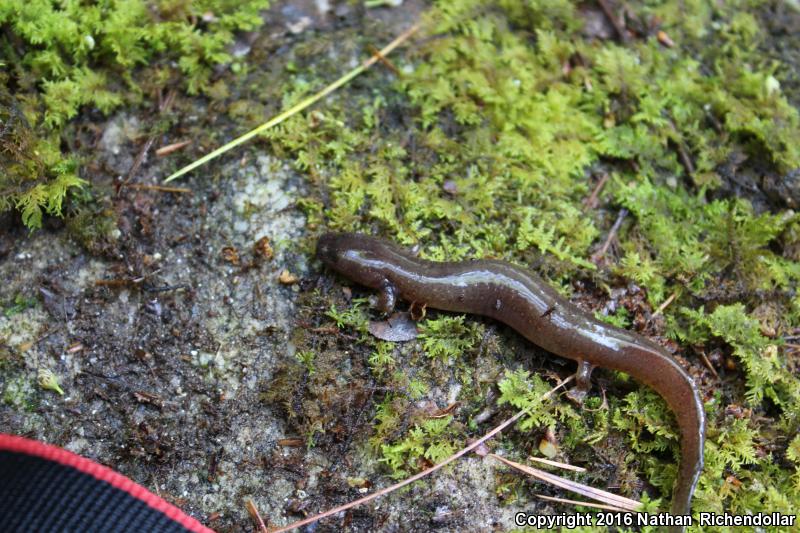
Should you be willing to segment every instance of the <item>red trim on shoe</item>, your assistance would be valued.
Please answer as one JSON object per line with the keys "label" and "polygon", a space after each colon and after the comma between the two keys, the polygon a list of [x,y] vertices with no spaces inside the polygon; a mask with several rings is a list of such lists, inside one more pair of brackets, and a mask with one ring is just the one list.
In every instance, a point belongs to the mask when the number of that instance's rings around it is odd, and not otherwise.
{"label": "red trim on shoe", "polygon": [[108,483],[114,487],[124,491],[154,509],[162,513],[185,528],[195,533],[215,533],[213,531],[168,502],[154,494],[125,476],[107,467],[61,448],[36,441],[13,435],[0,433],[0,450],[26,454],[57,462],[63,465],[74,468],[97,479]]}

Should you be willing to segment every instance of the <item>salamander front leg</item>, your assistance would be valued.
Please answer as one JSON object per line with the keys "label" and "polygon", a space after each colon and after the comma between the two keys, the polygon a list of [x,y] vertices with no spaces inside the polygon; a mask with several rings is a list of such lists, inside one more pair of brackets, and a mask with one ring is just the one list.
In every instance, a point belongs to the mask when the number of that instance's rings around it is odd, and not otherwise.
{"label": "salamander front leg", "polygon": [[590,379],[594,366],[588,362],[583,360],[578,360],[578,367],[575,375],[576,385],[567,392],[567,397],[577,404],[582,404],[587,394],[591,388],[591,381]]}
{"label": "salamander front leg", "polygon": [[397,299],[397,290],[393,284],[388,280],[384,280],[380,286],[377,304],[378,309],[385,314],[390,314],[394,309]]}

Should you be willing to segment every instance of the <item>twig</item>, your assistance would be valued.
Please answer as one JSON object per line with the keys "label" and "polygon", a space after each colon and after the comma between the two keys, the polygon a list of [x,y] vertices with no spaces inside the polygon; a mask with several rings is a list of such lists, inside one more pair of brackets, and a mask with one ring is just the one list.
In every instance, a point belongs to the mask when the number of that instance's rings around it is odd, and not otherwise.
{"label": "twig", "polygon": [[146,283],[142,283],[142,289],[147,292],[157,293],[174,291],[175,290],[187,290],[191,288],[191,286],[187,284],[182,284],[159,286],[152,286]]}
{"label": "twig", "polygon": [[560,468],[577,472],[584,472],[588,471],[584,468],[556,461],[530,456],[529,459],[531,461],[537,462]]}
{"label": "twig", "polygon": [[[293,523],[271,531],[271,533],[281,533],[304,526],[375,499],[399,489],[431,474],[480,446],[501,431],[514,423],[527,413],[529,409],[524,409],[505,421],[482,437],[449,457],[440,463],[402,481],[347,504],[342,505],[319,514]],[[548,398],[559,389],[574,379],[574,375],[563,380],[552,389],[542,396],[543,400]]]}
{"label": "twig", "polygon": [[675,291],[665,300],[651,316],[651,318],[654,318],[662,313],[674,300],[677,296],[677,291]]}
{"label": "twig", "polygon": [[681,134],[676,125],[674,120],[670,117],[670,124],[671,128],[675,134],[674,142],[676,146],[680,160],[686,171],[689,175],[693,175],[695,172],[695,166],[684,144]]}
{"label": "twig", "polygon": [[166,98],[162,98],[162,94],[159,90],[158,98],[159,102],[158,109],[159,107],[159,113],[163,113],[169,111],[171,108],[177,95],[177,91],[173,88],[168,91]]}
{"label": "twig", "polygon": [[687,172],[687,173],[691,175],[695,173],[695,167],[682,142],[677,142],[676,144],[680,158]]}
{"label": "twig", "polygon": [[125,179],[122,184],[124,186],[128,185],[139,169],[147,153],[156,139],[156,135],[151,135],[146,141],[135,158],[133,163],[127,174]]}
{"label": "twig", "polygon": [[601,384],[600,388],[602,397],[602,401],[601,405],[594,409],[591,409],[584,407],[581,409],[585,412],[597,412],[608,408],[608,404],[606,394],[606,389]]}
{"label": "twig", "polygon": [[[157,138],[157,134],[151,134],[137,155],[125,179],[121,185],[126,187],[130,182],[138,171],[147,153]],[[168,111],[171,107],[175,99],[176,93],[175,89],[171,89],[164,100],[162,102],[159,94],[159,114],[162,114]],[[117,193],[119,196],[120,187],[117,187]]]}
{"label": "twig", "polygon": [[713,366],[711,362],[708,358],[704,351],[700,351],[699,354],[705,365],[714,376],[716,380],[720,379],[719,375],[716,370]]}
{"label": "twig", "polygon": [[417,22],[401,34],[385,47],[358,66],[319,92],[305,99],[261,125],[215,150],[177,171],[165,179],[165,183],[174,180],[226,152],[242,144],[310,106],[350,81],[365,71],[404,42],[421,28],[421,23]]}
{"label": "twig", "polygon": [[604,257],[613,239],[616,235],[624,219],[628,212],[627,208],[622,208],[603,245],[599,251],[592,256],[592,260],[596,262]]}
{"label": "twig", "polygon": [[371,45],[368,45],[367,48],[369,52],[378,58],[381,63],[392,71],[395,75],[399,75],[399,71],[394,65],[394,64],[381,54],[381,52],[375,47]]}
{"label": "twig", "polygon": [[693,163],[682,141],[677,139],[675,142],[680,159],[687,173],[691,175],[695,173],[695,168]]}
{"label": "twig", "polygon": [[709,108],[704,108],[704,111],[712,127],[718,134],[722,134],[724,132],[724,128],[721,122],[716,118],[711,110],[710,105]]}
{"label": "twig", "polygon": [[629,37],[627,31],[615,14],[606,0],[597,0],[597,2],[611,23],[623,43],[629,43]]}
{"label": "twig", "polygon": [[583,202],[587,209],[592,209],[596,207],[597,201],[599,194],[603,187],[610,177],[608,173],[603,173],[599,181],[593,190],[589,198]]}

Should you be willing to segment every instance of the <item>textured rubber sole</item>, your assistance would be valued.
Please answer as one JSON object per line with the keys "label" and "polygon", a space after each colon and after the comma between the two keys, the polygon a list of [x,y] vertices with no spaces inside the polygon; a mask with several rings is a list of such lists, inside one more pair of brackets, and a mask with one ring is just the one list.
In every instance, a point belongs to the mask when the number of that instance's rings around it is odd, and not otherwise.
{"label": "textured rubber sole", "polygon": [[124,476],[102,465],[60,448],[17,436],[0,433],[0,529],[5,532],[114,532],[213,533],[213,531],[171,504]]}

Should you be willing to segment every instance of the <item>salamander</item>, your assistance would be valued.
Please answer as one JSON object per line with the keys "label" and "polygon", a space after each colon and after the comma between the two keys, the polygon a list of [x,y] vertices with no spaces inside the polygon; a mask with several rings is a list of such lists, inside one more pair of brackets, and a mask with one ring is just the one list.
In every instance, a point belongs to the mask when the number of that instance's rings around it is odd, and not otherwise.
{"label": "salamander", "polygon": [[393,309],[398,298],[446,311],[483,315],[504,323],[533,343],[554,354],[577,361],[576,386],[571,392],[574,399],[581,400],[591,387],[590,376],[595,366],[621,371],[650,387],[663,397],[676,417],[681,435],[681,456],[679,470],[673,491],[670,512],[674,515],[690,515],[692,497],[703,466],[703,450],[705,435],[705,413],[699,392],[691,376],[663,348],[641,335],[601,322],[564,298],[533,272],[507,262],[496,260],[472,260],[457,262],[435,262],[424,260],[385,240],[356,233],[327,233],[318,238],[317,255],[322,262],[334,271],[365,287],[379,290],[378,307],[386,314]]}

